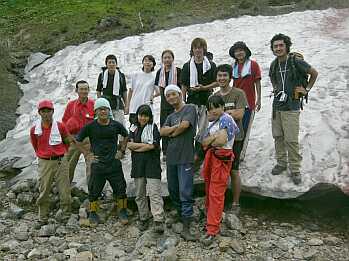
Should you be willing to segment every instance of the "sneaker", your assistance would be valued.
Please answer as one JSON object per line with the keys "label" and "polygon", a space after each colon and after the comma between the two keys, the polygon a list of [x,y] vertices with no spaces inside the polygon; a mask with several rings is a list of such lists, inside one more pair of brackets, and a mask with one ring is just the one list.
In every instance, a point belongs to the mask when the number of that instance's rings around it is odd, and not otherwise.
{"label": "sneaker", "polygon": [[139,230],[142,231],[142,232],[147,230],[149,225],[149,220],[147,219],[145,220],[140,220],[139,225]]}
{"label": "sneaker", "polygon": [[121,223],[124,225],[128,224],[128,213],[126,208],[121,208],[118,214],[118,218],[119,217]]}
{"label": "sneaker", "polygon": [[210,246],[215,240],[215,236],[213,235],[206,235],[205,238],[202,239],[201,242],[204,246]]}
{"label": "sneaker", "polygon": [[283,166],[279,165],[275,165],[273,169],[272,170],[272,175],[278,175],[282,174],[283,171],[286,171],[287,168]]}
{"label": "sneaker", "polygon": [[291,178],[293,182],[295,185],[299,185],[302,181],[300,172],[295,172],[291,173]]}
{"label": "sneaker", "polygon": [[94,227],[98,225],[100,223],[100,219],[97,213],[95,212],[90,212],[89,217],[90,226]]}
{"label": "sneaker", "polygon": [[154,224],[154,226],[153,231],[160,234],[164,233],[164,226],[163,222],[159,221],[155,221]]}

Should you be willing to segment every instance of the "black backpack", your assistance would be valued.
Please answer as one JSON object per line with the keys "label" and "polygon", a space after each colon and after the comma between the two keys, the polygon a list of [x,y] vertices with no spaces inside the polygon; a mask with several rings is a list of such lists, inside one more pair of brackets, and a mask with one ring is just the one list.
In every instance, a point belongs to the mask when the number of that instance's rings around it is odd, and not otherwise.
{"label": "black backpack", "polygon": [[[289,56],[288,61],[290,65],[290,74],[298,86],[302,86],[305,88],[307,87],[309,80],[309,75],[298,69],[296,65],[296,60],[304,60],[304,56],[301,53],[297,52],[291,52],[287,55]],[[271,80],[272,82],[276,82],[276,73],[278,72],[278,68],[277,57],[271,64],[270,69],[271,67]],[[303,105],[304,99],[307,104],[308,102],[308,94],[304,95],[300,95],[301,108],[303,111]]]}

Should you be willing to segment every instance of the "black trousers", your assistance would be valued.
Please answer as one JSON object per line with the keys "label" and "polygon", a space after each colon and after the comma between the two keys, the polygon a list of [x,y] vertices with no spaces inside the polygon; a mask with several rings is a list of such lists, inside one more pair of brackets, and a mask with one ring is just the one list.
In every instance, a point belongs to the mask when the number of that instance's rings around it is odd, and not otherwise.
{"label": "black trousers", "polygon": [[105,185],[106,181],[108,181],[113,190],[113,194],[114,198],[126,198],[126,183],[123,172],[122,167],[120,160],[115,159],[111,162],[105,163],[99,163],[99,162],[91,164],[91,174],[88,186],[89,194],[89,202],[95,201],[99,198],[103,189]]}

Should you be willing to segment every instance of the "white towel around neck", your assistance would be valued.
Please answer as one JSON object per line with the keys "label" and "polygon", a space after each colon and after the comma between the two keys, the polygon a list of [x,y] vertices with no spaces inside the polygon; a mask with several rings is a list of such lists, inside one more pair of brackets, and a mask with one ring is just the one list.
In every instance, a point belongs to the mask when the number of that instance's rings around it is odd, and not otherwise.
{"label": "white towel around neck", "polygon": [[[190,62],[190,87],[194,87],[198,85],[198,74],[194,59],[194,57],[191,57]],[[209,70],[211,69],[211,65],[207,57],[205,56],[204,55],[203,64],[203,74],[204,74]]]}
{"label": "white towel around neck", "polygon": [[[176,66],[172,63],[170,70],[169,69],[168,85],[174,84],[177,85],[177,71]],[[158,86],[161,87],[165,88],[166,86],[166,74],[165,69],[163,64],[162,63],[160,71],[159,78]]]}
{"label": "white towel around neck", "polygon": [[153,144],[154,141],[153,136],[154,123],[150,124],[146,124],[146,125],[143,129],[141,136],[141,142],[144,143],[149,144]]}
{"label": "white towel around neck", "polygon": [[[49,145],[53,145],[52,146],[61,144],[62,142],[62,138],[60,133],[59,130],[57,121],[53,121],[52,123],[50,135],[49,140]],[[43,120],[39,119],[35,122],[35,127],[34,134],[40,136],[41,136],[43,132],[42,129],[42,121]]]}
{"label": "white towel around neck", "polygon": [[[119,96],[120,86],[120,77],[118,69],[116,69],[114,74],[113,91],[113,95],[118,96]],[[104,90],[107,86],[108,78],[108,72],[107,68],[104,72],[103,77],[103,88]]]}

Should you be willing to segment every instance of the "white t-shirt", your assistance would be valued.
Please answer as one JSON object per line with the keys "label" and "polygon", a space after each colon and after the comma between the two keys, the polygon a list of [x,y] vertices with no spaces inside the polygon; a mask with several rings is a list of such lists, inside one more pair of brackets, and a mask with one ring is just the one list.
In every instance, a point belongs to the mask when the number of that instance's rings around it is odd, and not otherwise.
{"label": "white t-shirt", "polygon": [[137,72],[131,75],[131,88],[129,88],[133,90],[132,96],[130,101],[129,112],[130,113],[136,113],[138,107],[143,104],[149,104],[150,106],[150,100],[154,92],[157,88],[154,84],[155,78],[155,74],[154,72],[146,73],[142,71],[141,72]]}

